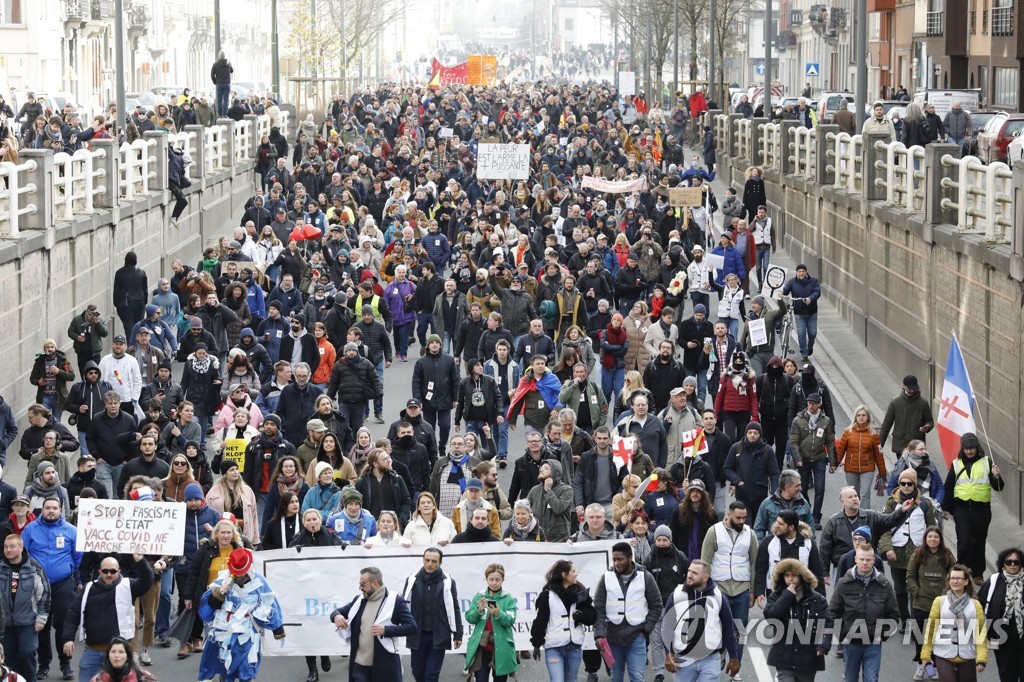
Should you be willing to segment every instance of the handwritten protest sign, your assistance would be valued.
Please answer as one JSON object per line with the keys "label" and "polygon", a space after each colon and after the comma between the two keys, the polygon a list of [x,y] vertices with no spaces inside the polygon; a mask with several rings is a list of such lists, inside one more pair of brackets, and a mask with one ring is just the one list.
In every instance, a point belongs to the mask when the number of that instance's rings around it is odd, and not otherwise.
{"label": "handwritten protest sign", "polygon": [[701,188],[697,187],[679,187],[669,189],[669,204],[673,207],[689,207],[702,205],[704,198]]}
{"label": "handwritten protest sign", "polygon": [[151,555],[179,555],[183,554],[186,508],[184,503],[174,503],[86,498],[80,501],[77,528],[76,550],[81,552],[136,553]]}
{"label": "handwritten protest sign", "polygon": [[530,146],[526,144],[510,144],[482,143],[478,145],[477,170],[477,177],[483,179],[528,179],[530,167]]}
{"label": "handwritten protest sign", "polygon": [[245,450],[249,442],[245,439],[233,438],[225,441],[224,457],[237,463],[240,473],[244,473],[245,457]]}

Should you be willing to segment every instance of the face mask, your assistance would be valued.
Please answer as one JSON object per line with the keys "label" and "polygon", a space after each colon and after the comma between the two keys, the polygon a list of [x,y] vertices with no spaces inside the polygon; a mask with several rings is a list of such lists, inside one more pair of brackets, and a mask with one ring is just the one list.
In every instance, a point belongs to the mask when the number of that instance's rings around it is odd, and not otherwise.
{"label": "face mask", "polygon": [[407,435],[397,438],[397,444],[404,448],[411,448],[415,443],[415,437],[412,435]]}
{"label": "face mask", "polygon": [[297,334],[301,331],[302,327],[300,326],[292,326],[291,328],[292,332]]}

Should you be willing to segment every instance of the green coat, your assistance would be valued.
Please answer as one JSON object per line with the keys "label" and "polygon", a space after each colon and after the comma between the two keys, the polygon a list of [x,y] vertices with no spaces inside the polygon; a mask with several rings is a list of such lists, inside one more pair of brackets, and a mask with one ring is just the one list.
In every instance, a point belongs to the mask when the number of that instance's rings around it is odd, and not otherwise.
{"label": "green coat", "polygon": [[[594,428],[605,423],[607,415],[607,401],[603,391],[592,381],[588,379],[588,397],[587,406],[590,410],[591,422]],[[562,404],[567,406],[578,415],[580,408],[580,390],[574,379],[567,379],[561,388],[558,399]]]}
{"label": "green coat", "polygon": [[494,675],[507,675],[515,672],[518,666],[514,636],[512,627],[516,621],[517,605],[515,596],[503,591],[497,595],[489,595],[487,589],[474,596],[470,605],[465,610],[465,620],[474,627],[466,649],[466,664],[467,668],[471,665],[475,658],[486,623],[485,612],[481,612],[477,605],[481,598],[492,599],[497,602],[500,612],[498,618],[492,620],[494,639]]}
{"label": "green coat", "polygon": [[827,416],[821,412],[814,431],[810,430],[808,412],[805,410],[797,415],[792,424],[789,441],[798,459],[807,462],[812,462],[827,458],[832,467],[836,467],[835,442],[835,435],[833,425]]}

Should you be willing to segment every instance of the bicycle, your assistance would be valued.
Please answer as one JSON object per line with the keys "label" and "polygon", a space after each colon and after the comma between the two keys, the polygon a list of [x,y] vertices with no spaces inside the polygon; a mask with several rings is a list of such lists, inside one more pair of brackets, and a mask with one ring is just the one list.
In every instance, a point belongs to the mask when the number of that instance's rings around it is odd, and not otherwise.
{"label": "bicycle", "polygon": [[781,352],[780,356],[784,361],[791,351],[789,347],[791,342],[792,332],[795,327],[795,320],[793,310],[793,300],[791,296],[784,296],[782,300],[784,300],[787,306],[786,312],[783,318],[782,327],[780,334]]}

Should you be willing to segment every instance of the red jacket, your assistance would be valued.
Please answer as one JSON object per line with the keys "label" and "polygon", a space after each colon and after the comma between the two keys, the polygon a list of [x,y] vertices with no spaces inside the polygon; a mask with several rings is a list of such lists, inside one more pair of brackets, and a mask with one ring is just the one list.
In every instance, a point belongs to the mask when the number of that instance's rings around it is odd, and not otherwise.
{"label": "red jacket", "polygon": [[695,92],[690,95],[689,102],[689,111],[691,117],[695,117],[707,111],[706,99],[703,92]]}
{"label": "red jacket", "polygon": [[[754,236],[748,225],[746,232],[746,244],[745,251],[742,255],[744,260],[745,267],[748,273],[755,269],[756,261],[756,246],[754,242]],[[729,233],[734,245],[738,243],[737,238],[737,234],[738,230],[734,229],[730,229]]]}
{"label": "red jacket", "polygon": [[727,371],[721,380],[720,387],[715,400],[715,410],[718,420],[722,419],[723,411],[736,412],[749,412],[751,416],[751,421],[759,421],[758,406],[755,383],[753,379],[745,379],[737,388],[733,383],[733,376]]}

